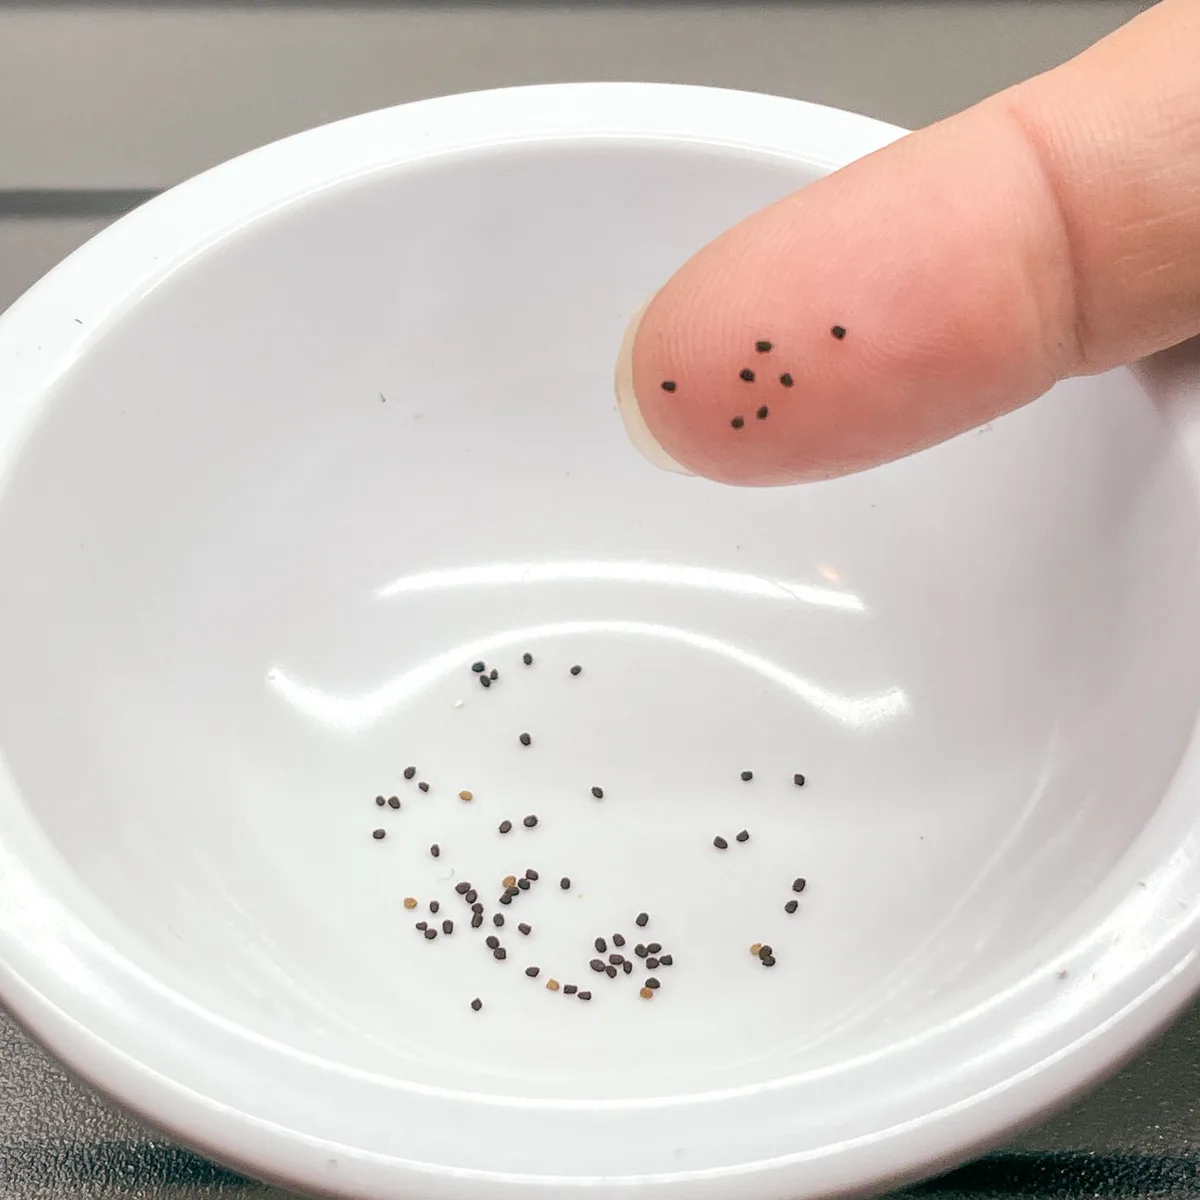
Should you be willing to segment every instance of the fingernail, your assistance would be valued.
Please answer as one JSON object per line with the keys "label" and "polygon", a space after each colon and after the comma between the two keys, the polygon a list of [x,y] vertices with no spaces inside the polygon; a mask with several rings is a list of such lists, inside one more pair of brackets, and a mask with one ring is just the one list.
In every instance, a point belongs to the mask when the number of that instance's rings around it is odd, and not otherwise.
{"label": "fingernail", "polygon": [[618,408],[627,434],[636,449],[653,465],[665,470],[689,476],[693,474],[673,459],[662,447],[652,434],[643,417],[633,385],[633,350],[637,332],[644,314],[654,297],[652,296],[636,312],[630,322],[621,345],[615,371],[615,390]]}

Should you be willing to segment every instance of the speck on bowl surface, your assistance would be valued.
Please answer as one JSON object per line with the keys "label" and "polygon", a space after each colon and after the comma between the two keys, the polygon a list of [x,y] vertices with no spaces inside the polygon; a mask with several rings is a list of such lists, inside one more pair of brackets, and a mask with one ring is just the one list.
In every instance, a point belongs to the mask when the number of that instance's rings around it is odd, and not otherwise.
{"label": "speck on bowl surface", "polygon": [[[610,365],[629,314],[695,248],[738,217],[898,134],[867,119],[767,97],[642,85],[592,85],[449,98],[357,118],[254,152],[157,199],[80,250],[0,321],[0,997],[75,1069],[180,1138],[253,1173],[341,1197],[507,1200],[531,1195],[766,1200],[868,1190],[950,1165],[1097,1078],[1170,1017],[1196,988],[1197,711],[1200,700],[1196,367],[1187,354],[1065,386],[1024,412],[911,461],[826,486],[744,493],[654,471],[627,444],[611,398]],[[621,933],[674,956],[651,1002],[637,996],[646,972],[592,973],[593,938]],[[484,948],[502,876],[534,867],[540,880],[511,900],[502,963]],[[456,929],[428,941],[412,928],[436,897]],[[474,931],[455,882],[479,884],[488,918]],[[469,667],[480,658],[499,671],[486,691]],[[769,943],[773,969],[746,952]]]}

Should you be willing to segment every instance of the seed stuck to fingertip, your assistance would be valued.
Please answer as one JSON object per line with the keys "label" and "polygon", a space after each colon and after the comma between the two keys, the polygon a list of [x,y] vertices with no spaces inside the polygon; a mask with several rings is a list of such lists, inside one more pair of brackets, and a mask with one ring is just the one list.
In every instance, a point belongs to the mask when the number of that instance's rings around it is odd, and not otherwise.
{"label": "seed stuck to fingertip", "polygon": [[744,418],[740,416],[735,416],[730,423],[732,428],[737,429],[743,428],[744,424]]}
{"label": "seed stuck to fingertip", "polygon": [[670,393],[676,392],[677,385],[675,381],[666,380],[662,382],[661,387],[663,391]]}
{"label": "seed stuck to fingertip", "polygon": [[794,384],[794,379],[790,373],[784,373],[778,378],[781,385],[787,388],[791,388]]}
{"label": "seed stuck to fingertip", "polygon": [[739,373],[739,377],[746,382],[754,382],[755,378],[755,374],[754,371],[748,368],[743,368]]}
{"label": "seed stuck to fingertip", "polygon": [[379,828],[373,831],[372,836],[374,840],[383,840],[386,836],[386,830]]}
{"label": "seed stuck to fingertip", "polygon": [[764,340],[755,341],[755,350],[760,353],[768,353],[773,349],[772,342]]}
{"label": "seed stuck to fingertip", "polygon": [[841,340],[846,336],[846,329],[839,325],[834,325],[830,331],[831,335],[836,339]]}

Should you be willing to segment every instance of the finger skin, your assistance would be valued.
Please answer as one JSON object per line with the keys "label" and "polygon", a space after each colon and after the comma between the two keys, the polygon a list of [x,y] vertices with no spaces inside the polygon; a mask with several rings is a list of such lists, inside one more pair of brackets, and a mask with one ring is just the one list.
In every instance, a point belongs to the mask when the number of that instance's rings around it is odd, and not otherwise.
{"label": "finger skin", "polygon": [[691,472],[734,485],[776,485],[848,474],[918,451],[1023,405],[1064,377],[1103,370],[1163,348],[1200,331],[1200,0],[1166,0],[1067,64],[864,158],[747,219],[698,253],[652,298],[628,344],[623,408],[631,404],[666,457]]}

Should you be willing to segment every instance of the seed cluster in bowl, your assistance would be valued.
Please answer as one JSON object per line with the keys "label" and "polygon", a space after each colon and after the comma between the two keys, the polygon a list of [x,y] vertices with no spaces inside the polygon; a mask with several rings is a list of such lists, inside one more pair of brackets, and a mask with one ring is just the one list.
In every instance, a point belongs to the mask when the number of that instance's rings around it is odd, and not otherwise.
{"label": "seed cluster in bowl", "polygon": [[[461,880],[453,885],[453,900],[445,896],[445,904],[461,903],[459,923],[468,926],[494,961],[507,962],[511,952],[525,961],[524,974],[531,980],[543,981],[544,988],[588,1003],[595,992],[578,981],[543,972],[543,967],[521,945],[535,930],[531,923],[517,919],[522,896],[544,885],[539,870],[525,865],[489,883]],[[663,985],[659,975],[674,966],[675,950],[639,932],[652,926],[652,915],[640,910],[630,920],[636,933],[629,930],[597,933],[581,955],[591,973],[609,983],[629,979],[644,1000],[655,999]],[[455,935],[459,927],[453,916],[443,913],[443,897],[425,900],[427,914],[414,922],[415,931],[427,941]],[[522,815],[518,825],[509,817],[498,822],[495,835],[506,838],[515,833],[532,834],[541,824],[537,812]],[[482,688],[489,690],[501,679],[499,668],[480,659],[469,667]],[[776,950],[769,944],[753,943],[749,951],[764,968],[777,963]],[[798,876],[789,884],[792,895],[783,905],[783,912],[793,916],[800,907],[795,896],[805,891],[808,880]],[[432,789],[429,781],[418,778],[418,767],[410,765],[404,768],[403,777],[425,795]],[[401,797],[376,795],[375,806],[386,811],[403,809]],[[711,841],[717,852],[730,850],[729,838],[719,832]],[[528,730],[516,734],[519,745],[533,749],[536,740]],[[564,874],[557,878],[558,888],[565,893],[573,888],[572,876]],[[732,836],[735,845],[750,842],[752,833],[744,828]],[[404,908],[415,913],[423,901],[410,895],[403,900]],[[605,794],[601,783],[590,784],[590,796],[600,802]],[[458,800],[468,805],[475,800],[473,792],[464,788],[457,793]],[[440,859],[443,846],[436,841],[428,846],[429,856]],[[371,832],[373,840],[385,841],[388,830],[380,825]],[[795,772],[790,781],[793,787],[804,787],[806,776]],[[527,651],[520,658],[524,667],[534,667],[534,655]],[[574,678],[583,675],[582,664],[573,664],[567,673]],[[481,996],[470,1000],[470,1007],[477,1012],[485,1007]],[[742,770],[739,778],[747,784],[754,780],[753,770]],[[491,911],[481,895],[481,888],[492,893]]]}

